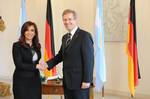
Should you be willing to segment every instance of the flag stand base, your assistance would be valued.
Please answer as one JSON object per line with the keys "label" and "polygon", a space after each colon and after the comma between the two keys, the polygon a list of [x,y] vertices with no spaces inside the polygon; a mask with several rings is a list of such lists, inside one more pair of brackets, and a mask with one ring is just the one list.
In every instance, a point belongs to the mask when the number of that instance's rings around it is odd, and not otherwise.
{"label": "flag stand base", "polygon": [[131,98],[135,98],[134,97],[131,93]]}
{"label": "flag stand base", "polygon": [[102,88],[102,99],[104,99],[104,85]]}

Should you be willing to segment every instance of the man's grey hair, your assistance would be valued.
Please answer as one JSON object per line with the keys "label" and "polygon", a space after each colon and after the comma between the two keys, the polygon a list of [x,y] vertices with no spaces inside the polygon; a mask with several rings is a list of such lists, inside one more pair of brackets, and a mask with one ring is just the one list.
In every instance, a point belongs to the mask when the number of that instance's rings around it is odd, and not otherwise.
{"label": "man's grey hair", "polygon": [[67,14],[72,13],[74,17],[74,19],[77,19],[77,14],[74,10],[68,9],[67,9],[63,11],[62,16],[62,17]]}

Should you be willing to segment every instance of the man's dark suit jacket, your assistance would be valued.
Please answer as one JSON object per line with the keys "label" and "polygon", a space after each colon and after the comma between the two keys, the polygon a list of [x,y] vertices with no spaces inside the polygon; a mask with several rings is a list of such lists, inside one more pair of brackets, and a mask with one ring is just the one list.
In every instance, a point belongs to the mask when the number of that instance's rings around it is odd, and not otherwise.
{"label": "man's dark suit jacket", "polygon": [[56,65],[62,61],[63,61],[63,82],[68,89],[81,89],[81,86],[82,82],[87,82],[91,83],[93,79],[93,75],[94,57],[94,52],[93,41],[91,36],[90,33],[87,32],[78,28],[74,35],[73,36],[71,41],[69,45],[67,46],[66,47],[67,34],[64,35],[62,39],[62,44],[60,49],[57,55],[53,58],[48,61],[47,60],[48,68],[50,69],[54,67]]}

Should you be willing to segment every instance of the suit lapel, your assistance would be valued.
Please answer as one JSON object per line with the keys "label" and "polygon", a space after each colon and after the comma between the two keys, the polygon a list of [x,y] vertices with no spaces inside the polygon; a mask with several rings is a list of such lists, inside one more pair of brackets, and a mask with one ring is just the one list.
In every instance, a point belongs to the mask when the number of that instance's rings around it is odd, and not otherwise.
{"label": "suit lapel", "polygon": [[67,33],[62,40],[62,51],[64,54],[66,47],[67,35]]}
{"label": "suit lapel", "polygon": [[[73,44],[77,38],[79,34],[80,29],[78,28],[73,36],[71,41],[69,45],[67,47],[65,43],[65,52],[67,52],[72,48]],[[65,41],[66,41],[66,40],[65,39]]]}

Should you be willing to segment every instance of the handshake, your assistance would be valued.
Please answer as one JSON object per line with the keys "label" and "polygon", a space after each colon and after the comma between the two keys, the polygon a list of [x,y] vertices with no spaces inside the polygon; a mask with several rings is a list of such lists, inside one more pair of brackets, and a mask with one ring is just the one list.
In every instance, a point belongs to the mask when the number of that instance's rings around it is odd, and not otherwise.
{"label": "handshake", "polygon": [[42,61],[40,62],[38,62],[40,63],[36,65],[36,68],[42,71],[46,70],[48,66],[46,62]]}

